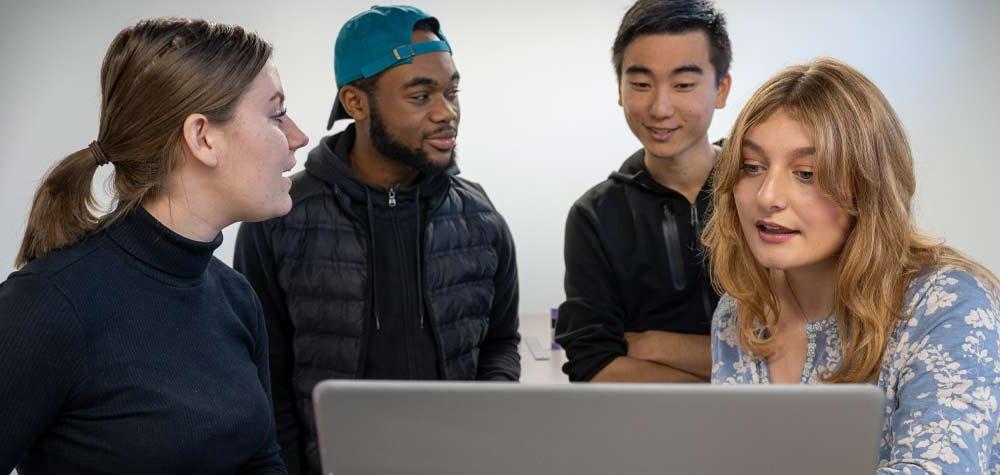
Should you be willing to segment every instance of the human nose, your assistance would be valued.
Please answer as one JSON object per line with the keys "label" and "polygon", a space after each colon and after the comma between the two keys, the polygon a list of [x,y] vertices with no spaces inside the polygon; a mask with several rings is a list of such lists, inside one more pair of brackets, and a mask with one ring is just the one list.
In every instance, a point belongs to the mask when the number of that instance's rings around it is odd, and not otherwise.
{"label": "human nose", "polygon": [[450,124],[454,127],[457,123],[459,115],[459,107],[457,101],[453,101],[443,97],[437,103],[432,112],[431,119],[432,121],[440,123],[446,123]]}
{"label": "human nose", "polygon": [[671,91],[666,87],[659,87],[654,90],[653,99],[650,105],[650,116],[656,119],[666,119],[672,117],[674,114],[675,110],[673,102],[673,97],[671,97]]}
{"label": "human nose", "polygon": [[777,174],[769,170],[761,183],[756,196],[758,204],[760,207],[769,211],[778,211],[787,207],[787,201],[788,183]]}
{"label": "human nose", "polygon": [[286,132],[286,136],[288,140],[290,150],[294,151],[307,145],[310,139],[306,135],[290,117],[287,117],[288,121],[288,126]]}

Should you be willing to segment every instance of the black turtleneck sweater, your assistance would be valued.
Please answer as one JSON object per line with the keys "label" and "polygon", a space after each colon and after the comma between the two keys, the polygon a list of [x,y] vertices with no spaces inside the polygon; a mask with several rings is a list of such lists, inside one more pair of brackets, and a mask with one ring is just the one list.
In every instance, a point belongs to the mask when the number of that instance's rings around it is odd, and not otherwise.
{"label": "black turtleneck sweater", "polygon": [[267,339],[261,308],[246,280],[211,255],[221,243],[221,234],[211,243],[196,242],[175,234],[141,208],[76,245],[38,257],[0,285],[0,473],[8,473],[16,465],[20,475],[79,473],[286,473],[278,452],[269,398]]}
{"label": "black turtleneck sweater", "polygon": [[336,178],[346,195],[350,197],[352,210],[367,230],[370,250],[369,259],[375,325],[367,325],[366,346],[363,372],[358,376],[365,379],[396,380],[440,380],[439,358],[431,326],[426,320],[421,269],[423,262],[422,236],[425,229],[429,203],[434,195],[442,192],[447,187],[447,178],[442,174],[420,174],[413,184],[387,189],[365,183],[354,172],[349,157],[356,138],[356,127],[352,124],[341,134],[325,138],[317,149],[328,155],[328,164],[336,170]]}

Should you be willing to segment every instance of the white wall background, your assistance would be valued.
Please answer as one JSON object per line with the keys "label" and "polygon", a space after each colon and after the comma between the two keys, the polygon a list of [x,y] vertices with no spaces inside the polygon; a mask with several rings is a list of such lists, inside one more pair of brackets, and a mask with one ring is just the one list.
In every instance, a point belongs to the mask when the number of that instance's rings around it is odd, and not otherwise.
{"label": "white wall background", "polygon": [[[565,215],[576,198],[618,166],[639,145],[626,126],[616,102],[616,84],[608,56],[615,31],[630,0],[479,1],[413,0],[414,4],[439,17],[455,51],[455,60],[463,77],[459,161],[465,177],[481,182],[509,223],[518,246],[523,313],[540,313],[562,300],[562,242]],[[872,77],[896,107],[910,135],[916,158],[919,190],[915,206],[920,225],[986,264],[995,272],[1000,271],[1000,217],[995,204],[1000,167],[991,142],[1000,130],[999,31],[1000,2],[989,0],[807,1],[719,0],[728,16],[734,50],[733,87],[728,108],[717,113],[709,137],[725,137],[741,105],[761,82],[782,67],[821,55],[838,56]],[[19,2],[4,0],[0,12],[0,220],[0,277],[11,271],[34,191],[44,172],[64,155],[86,146],[96,136],[99,98],[99,68],[107,46],[117,31],[141,18],[162,15],[192,16],[245,25],[273,43],[292,115],[315,143],[322,136],[335,89],[332,71],[332,44],[343,21],[371,5],[374,0],[276,1],[57,1]],[[236,226],[228,228],[217,256],[230,263]],[[300,167],[308,149],[299,152]]]}

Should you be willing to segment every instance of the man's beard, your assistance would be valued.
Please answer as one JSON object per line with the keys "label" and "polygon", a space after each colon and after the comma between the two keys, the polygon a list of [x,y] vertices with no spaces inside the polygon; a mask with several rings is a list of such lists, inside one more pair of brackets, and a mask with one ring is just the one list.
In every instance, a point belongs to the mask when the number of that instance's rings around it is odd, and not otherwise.
{"label": "man's beard", "polygon": [[373,145],[383,156],[414,168],[426,175],[434,175],[442,172],[455,164],[456,156],[455,148],[452,149],[448,162],[442,165],[438,165],[430,160],[426,151],[420,148],[412,149],[408,147],[389,134],[382,120],[376,103],[372,100],[371,115],[371,127],[370,134]]}

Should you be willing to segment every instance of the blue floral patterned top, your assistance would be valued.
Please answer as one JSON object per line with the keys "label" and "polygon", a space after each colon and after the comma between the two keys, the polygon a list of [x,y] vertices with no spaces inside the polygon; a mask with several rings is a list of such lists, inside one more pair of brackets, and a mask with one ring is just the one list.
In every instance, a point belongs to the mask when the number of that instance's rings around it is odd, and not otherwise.
{"label": "blue floral patterned top", "polygon": [[[877,474],[1000,474],[1000,445],[997,394],[1000,390],[1000,305],[998,291],[966,271],[947,266],[929,272],[913,281],[906,292],[906,319],[899,322],[888,343],[876,385],[887,394]],[[726,384],[770,384],[767,362],[739,349],[735,299],[727,294],[722,298],[714,315],[712,329],[712,382]],[[807,324],[807,354],[802,377],[802,383],[814,384],[838,367],[841,359],[841,346],[835,316]]]}

